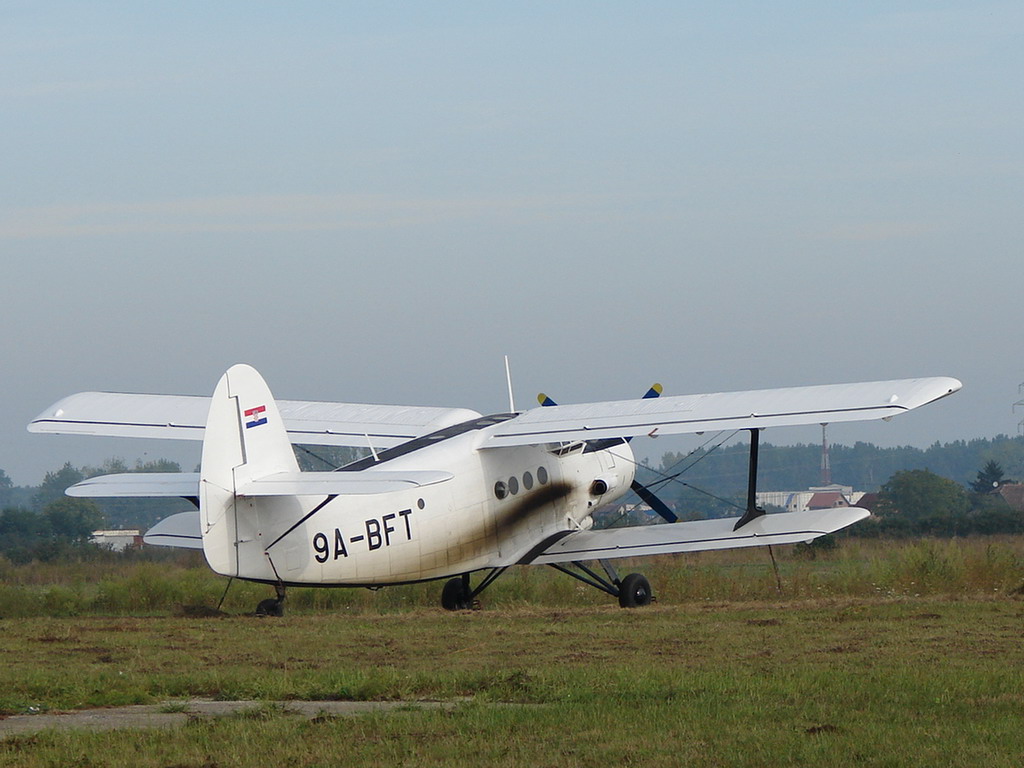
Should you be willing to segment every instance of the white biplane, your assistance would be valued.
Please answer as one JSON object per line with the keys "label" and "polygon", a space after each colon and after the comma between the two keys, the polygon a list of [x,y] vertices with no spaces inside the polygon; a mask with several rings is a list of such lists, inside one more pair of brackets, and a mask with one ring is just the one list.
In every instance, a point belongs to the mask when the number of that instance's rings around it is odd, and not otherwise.
{"label": "white biplane", "polygon": [[[242,364],[229,368],[210,397],[85,392],[69,396],[44,411],[27,427],[31,432],[202,440],[202,455],[199,473],[133,473],[94,477],[68,488],[68,495],[86,497],[183,497],[197,509],[170,516],[148,531],[145,543],[199,549],[217,574],[274,585],[277,596],[260,602],[257,612],[281,615],[287,585],[372,587],[446,578],[441,601],[446,609],[466,609],[508,566],[548,564],[617,598],[626,607],[650,603],[652,590],[642,574],[619,577],[609,560],[646,555],[804,542],[856,523],[870,513],[854,507],[766,515],[755,503],[759,431],[769,427],[890,418],[958,391],[960,381],[944,377],[665,397],[657,386],[641,399],[558,406],[547,400],[533,410],[485,415],[462,409],[275,400],[257,370]],[[632,437],[747,429],[751,436],[747,507],[742,517],[684,522],[635,478]],[[633,489],[669,524],[593,530],[593,511]],[[300,471],[292,444],[369,447],[373,454],[330,472]],[[470,575],[485,572],[474,587]],[[586,564],[597,560],[604,574]]]}

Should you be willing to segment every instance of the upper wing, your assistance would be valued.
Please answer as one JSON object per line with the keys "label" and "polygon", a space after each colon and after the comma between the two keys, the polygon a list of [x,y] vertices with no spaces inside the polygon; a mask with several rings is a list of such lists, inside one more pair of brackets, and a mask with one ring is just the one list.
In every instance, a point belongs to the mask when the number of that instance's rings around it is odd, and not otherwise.
{"label": "upper wing", "polygon": [[[90,392],[83,392],[64,398],[33,419],[28,428],[29,432],[202,440],[210,404],[210,397]],[[290,438],[297,443],[387,448],[441,428],[477,417],[478,413],[465,409],[278,400],[277,404]]]}
{"label": "upper wing", "polygon": [[961,381],[948,377],[928,378],[706,394],[542,407],[535,408],[497,426],[484,446],[488,448],[554,442],[735,429],[745,429],[888,418],[951,394],[961,388]]}
{"label": "upper wing", "polygon": [[866,509],[850,507],[833,509],[761,515],[737,530],[732,530],[739,517],[633,527],[571,532],[519,560],[519,564],[545,564],[687,552],[805,542],[843,528],[869,516]]}

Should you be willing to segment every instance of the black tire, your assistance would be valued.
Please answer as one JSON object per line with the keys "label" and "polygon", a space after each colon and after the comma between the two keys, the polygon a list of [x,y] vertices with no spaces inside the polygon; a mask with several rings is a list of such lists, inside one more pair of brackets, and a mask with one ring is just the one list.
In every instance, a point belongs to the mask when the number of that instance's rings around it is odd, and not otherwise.
{"label": "black tire", "polygon": [[471,608],[471,599],[465,588],[462,577],[458,577],[449,580],[445,584],[442,591],[441,598],[442,607],[446,610],[452,611],[459,610],[465,610]]}
{"label": "black tire", "polygon": [[621,582],[619,588],[619,601],[620,607],[629,608],[649,605],[653,599],[650,585],[646,577],[638,573],[633,573],[626,576]]}
{"label": "black tire", "polygon": [[257,616],[282,617],[284,613],[283,601],[275,598],[269,598],[260,602],[257,606],[255,612]]}

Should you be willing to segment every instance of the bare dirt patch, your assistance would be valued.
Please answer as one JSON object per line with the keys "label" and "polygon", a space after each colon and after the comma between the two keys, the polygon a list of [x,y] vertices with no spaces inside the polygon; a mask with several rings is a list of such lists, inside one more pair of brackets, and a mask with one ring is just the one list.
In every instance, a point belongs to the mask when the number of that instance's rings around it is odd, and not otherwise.
{"label": "bare dirt patch", "polygon": [[191,719],[220,717],[275,710],[283,714],[314,720],[324,718],[403,709],[449,709],[456,705],[452,702],[422,701],[297,701],[275,702],[191,700],[152,705],[140,705],[8,716],[0,720],[0,739],[52,729],[65,730],[79,729],[99,731],[134,728],[171,728],[183,725]]}

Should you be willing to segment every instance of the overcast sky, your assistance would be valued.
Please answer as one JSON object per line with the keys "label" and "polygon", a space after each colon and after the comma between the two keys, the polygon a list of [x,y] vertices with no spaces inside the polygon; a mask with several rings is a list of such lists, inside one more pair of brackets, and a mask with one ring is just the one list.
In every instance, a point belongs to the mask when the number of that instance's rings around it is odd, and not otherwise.
{"label": "overcast sky", "polygon": [[[655,380],[672,394],[934,375],[962,378],[961,394],[890,422],[834,426],[832,440],[918,445],[1018,432],[1024,353],[1024,4],[975,2],[756,3],[592,2],[0,3],[0,247],[3,269],[0,285],[0,467],[18,484],[33,484],[61,463],[197,455],[160,443],[28,435],[26,422],[63,395],[88,389],[207,394],[232,362],[253,363],[281,398],[507,408],[502,355],[510,354],[519,408],[543,390],[564,403],[638,396]],[[769,431],[768,443],[817,440],[814,429]],[[679,449],[667,441],[640,453]]]}

